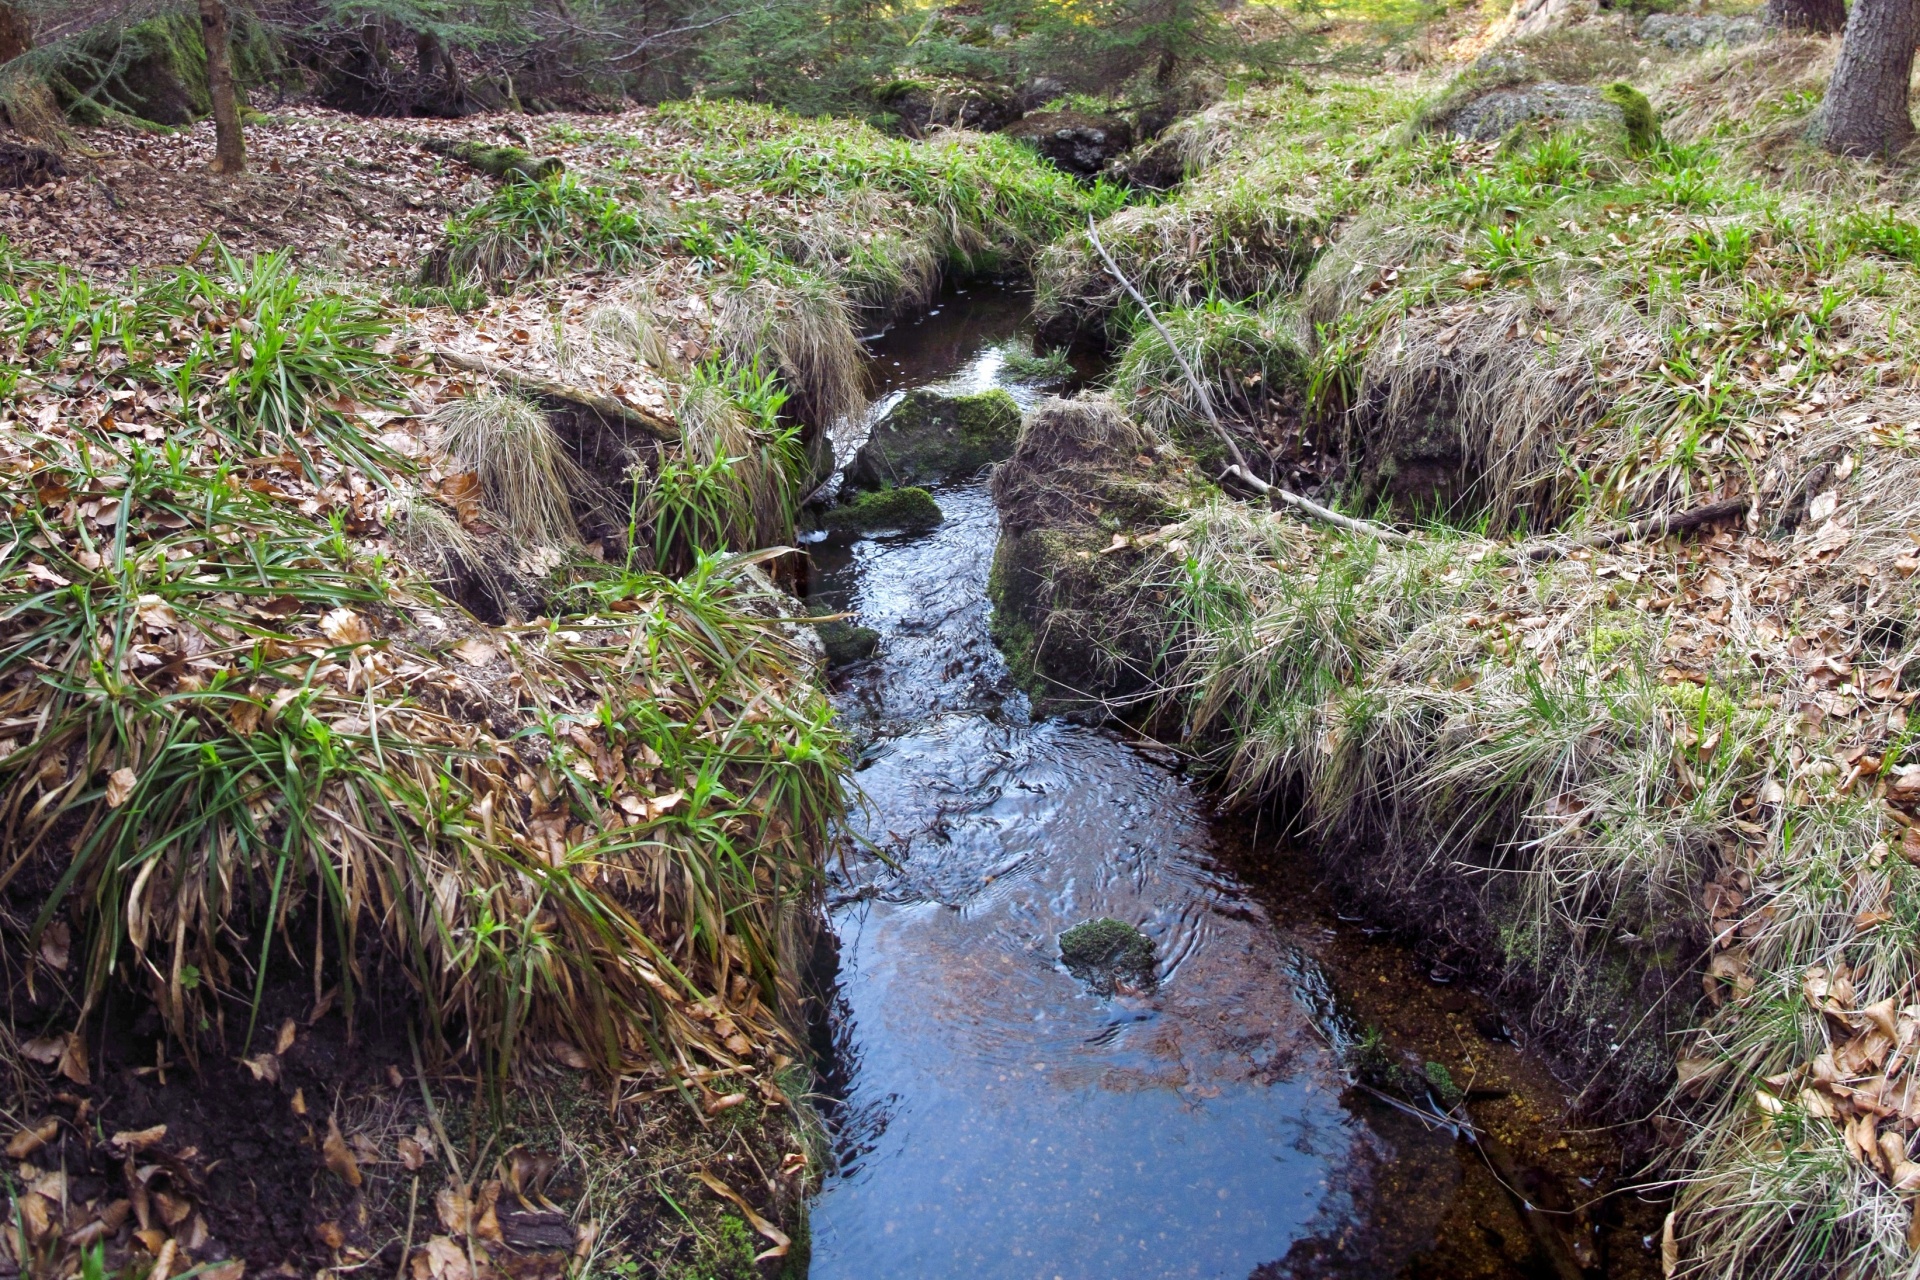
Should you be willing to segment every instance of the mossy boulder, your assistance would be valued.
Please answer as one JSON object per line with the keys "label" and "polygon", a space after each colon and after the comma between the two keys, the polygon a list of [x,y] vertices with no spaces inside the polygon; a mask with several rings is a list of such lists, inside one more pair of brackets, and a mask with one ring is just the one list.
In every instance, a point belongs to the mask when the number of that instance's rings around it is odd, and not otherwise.
{"label": "mossy boulder", "polygon": [[830,532],[864,532],[878,530],[918,531],[935,527],[943,521],[944,515],[931,495],[925,488],[909,486],[900,488],[884,488],[858,493],[847,502],[827,510],[820,517],[821,527]]}
{"label": "mossy boulder", "polygon": [[894,408],[875,425],[867,443],[859,450],[847,472],[847,484],[857,489],[933,484],[970,476],[1011,454],[1019,434],[1021,414],[1010,394],[998,389],[975,393],[957,393],[934,388],[920,388],[906,394]]}
{"label": "mossy boulder", "polygon": [[1059,939],[1062,960],[1071,972],[1100,991],[1110,994],[1122,981],[1137,988],[1152,986],[1155,974],[1155,950],[1152,940],[1138,928],[1109,916],[1083,922],[1063,932]]}
{"label": "mossy boulder", "polygon": [[1652,149],[1660,139],[1656,112],[1647,96],[1627,82],[1619,81],[1608,85],[1602,92],[1603,99],[1621,108],[1630,149],[1636,153],[1643,153]]}
{"label": "mossy boulder", "polygon": [[872,628],[837,621],[818,624],[817,631],[830,667],[841,667],[872,658],[879,648],[880,634]]}

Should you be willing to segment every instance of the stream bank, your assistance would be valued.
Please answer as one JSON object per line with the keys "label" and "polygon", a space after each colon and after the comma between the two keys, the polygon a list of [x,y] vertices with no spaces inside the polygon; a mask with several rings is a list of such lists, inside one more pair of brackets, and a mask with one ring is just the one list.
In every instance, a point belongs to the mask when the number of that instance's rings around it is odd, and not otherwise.
{"label": "stream bank", "polygon": [[[1619,1152],[1603,1134],[1567,1130],[1568,1096],[1491,1006],[1403,948],[1335,916],[1312,863],[1248,822],[1223,817],[1167,751],[1123,732],[1037,717],[991,638],[987,582],[1001,525],[980,476],[934,487],[943,522],[919,533],[834,534],[812,544],[815,611],[846,613],[877,634],[877,652],[835,672],[835,703],[862,743],[854,832],[832,881],[831,917],[838,950],[819,1030],[836,1164],[811,1214],[814,1277],[915,1276],[1635,1276],[1656,1274],[1659,1211],[1624,1192]],[[896,395],[925,384],[970,391],[1002,385],[1030,409],[1041,391],[1010,376],[1007,354],[1026,340],[1024,299],[1005,290],[961,289],[871,344],[882,414]],[[1154,948],[1152,976],[1101,988],[1061,963],[1059,935],[1083,922],[1110,918],[1139,928]],[[1490,1141],[1476,1145],[1391,1091],[1413,1073],[1459,1104]]]}

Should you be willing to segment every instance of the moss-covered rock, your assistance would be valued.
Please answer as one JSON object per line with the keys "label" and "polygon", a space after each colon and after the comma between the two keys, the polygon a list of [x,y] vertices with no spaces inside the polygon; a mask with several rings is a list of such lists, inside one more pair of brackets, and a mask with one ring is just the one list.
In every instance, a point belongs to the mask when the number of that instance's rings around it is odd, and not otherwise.
{"label": "moss-covered rock", "polygon": [[872,657],[878,649],[880,636],[875,629],[841,622],[826,622],[817,625],[817,632],[830,667],[846,666]]}
{"label": "moss-covered rock", "polygon": [[1020,409],[1007,392],[997,389],[975,393],[954,393],[931,387],[912,390],[878,423],[848,469],[847,484],[858,489],[877,489],[892,485],[925,485],[966,477],[1011,454],[1020,431]]}
{"label": "moss-covered rock", "polygon": [[1621,108],[1630,149],[1637,154],[1653,149],[1659,139],[1656,112],[1645,94],[1622,80],[1607,86],[1602,92],[1603,99]]}
{"label": "moss-covered rock", "polygon": [[929,529],[940,524],[945,517],[931,495],[925,488],[911,486],[899,488],[882,488],[856,494],[847,502],[829,509],[820,518],[821,527],[830,532],[861,532],[885,529],[908,531]]}
{"label": "moss-covered rock", "polygon": [[1063,932],[1059,938],[1062,960],[1075,975],[1103,992],[1111,992],[1122,980],[1136,987],[1151,986],[1155,975],[1155,950],[1152,940],[1138,928],[1109,916],[1084,922]]}

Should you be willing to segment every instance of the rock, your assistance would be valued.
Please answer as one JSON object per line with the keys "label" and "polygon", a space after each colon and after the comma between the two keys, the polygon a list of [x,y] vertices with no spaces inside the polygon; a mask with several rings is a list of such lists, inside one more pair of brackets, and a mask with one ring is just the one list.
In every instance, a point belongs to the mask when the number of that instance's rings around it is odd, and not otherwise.
{"label": "rock", "polygon": [[1757,42],[1766,38],[1766,28],[1759,14],[1734,16],[1656,13],[1648,16],[1639,27],[1639,38],[1678,51],[1685,51],[1715,45],[1738,46]]}
{"label": "rock", "polygon": [[840,667],[871,658],[879,647],[880,635],[875,629],[841,622],[825,622],[817,625],[816,629],[830,667]]}
{"label": "rock", "polygon": [[998,132],[1020,115],[1014,99],[1002,89],[961,80],[898,80],[883,86],[874,93],[875,100],[898,118],[900,130],[913,137],[920,137],[939,127],[974,129],[983,132]]}
{"label": "rock", "polygon": [[1099,173],[1112,161],[1132,146],[1133,129],[1124,119],[1070,111],[1034,112],[1003,130],[1006,135],[1031,144],[1046,158],[1067,171],[1089,178]]}
{"label": "rock", "polygon": [[1062,933],[1059,939],[1062,959],[1070,971],[1102,993],[1111,994],[1121,981],[1138,988],[1151,987],[1155,976],[1155,950],[1152,940],[1136,927],[1109,917],[1084,922]]}
{"label": "rock", "polygon": [[885,529],[905,531],[916,531],[935,527],[944,520],[943,513],[926,489],[917,487],[879,489],[860,493],[846,503],[827,509],[820,518],[821,528],[831,532],[861,532]]}
{"label": "rock", "polygon": [[908,393],[875,427],[847,470],[846,483],[855,489],[876,489],[891,485],[931,484],[966,477],[1011,454],[1019,433],[1020,411],[1009,394],[999,389],[976,393],[956,393],[921,387]]}
{"label": "rock", "polygon": [[1536,120],[1574,122],[1601,119],[1624,125],[1624,113],[1619,105],[1607,100],[1599,89],[1548,82],[1491,91],[1469,100],[1433,122],[1440,130],[1458,137],[1478,141],[1496,141],[1521,124]]}

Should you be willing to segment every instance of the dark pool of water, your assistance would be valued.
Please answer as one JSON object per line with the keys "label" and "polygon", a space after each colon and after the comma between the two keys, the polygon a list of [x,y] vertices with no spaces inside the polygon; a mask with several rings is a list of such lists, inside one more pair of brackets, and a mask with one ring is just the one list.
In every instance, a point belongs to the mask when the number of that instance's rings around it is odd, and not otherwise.
{"label": "dark pool of water", "polygon": [[[1242,828],[1215,820],[1205,797],[1160,755],[1110,732],[1031,716],[989,637],[986,583],[998,522],[982,480],[938,491],[947,522],[932,532],[817,543],[814,603],[852,612],[882,635],[878,657],[839,677],[838,705],[863,739],[855,844],[834,876],[832,922],[839,953],[831,994],[830,1120],[838,1164],[812,1209],[814,1280],[1090,1280],[1094,1278],[1466,1275],[1427,1265],[1474,1167],[1452,1135],[1353,1092],[1314,1009],[1329,980],[1317,960],[1338,936],[1317,907],[1277,912],[1234,874],[1249,850]],[[872,344],[882,392],[935,382],[1005,383],[1003,344],[1020,338],[1026,302],[1013,293],[982,291]],[[1057,938],[1069,926],[1106,915],[1140,926],[1155,942],[1159,965],[1152,988],[1099,996],[1061,965]],[[1517,1219],[1492,1226],[1472,1275],[1545,1275]],[[1496,1218],[1504,1202],[1496,1189],[1480,1217]]]}

